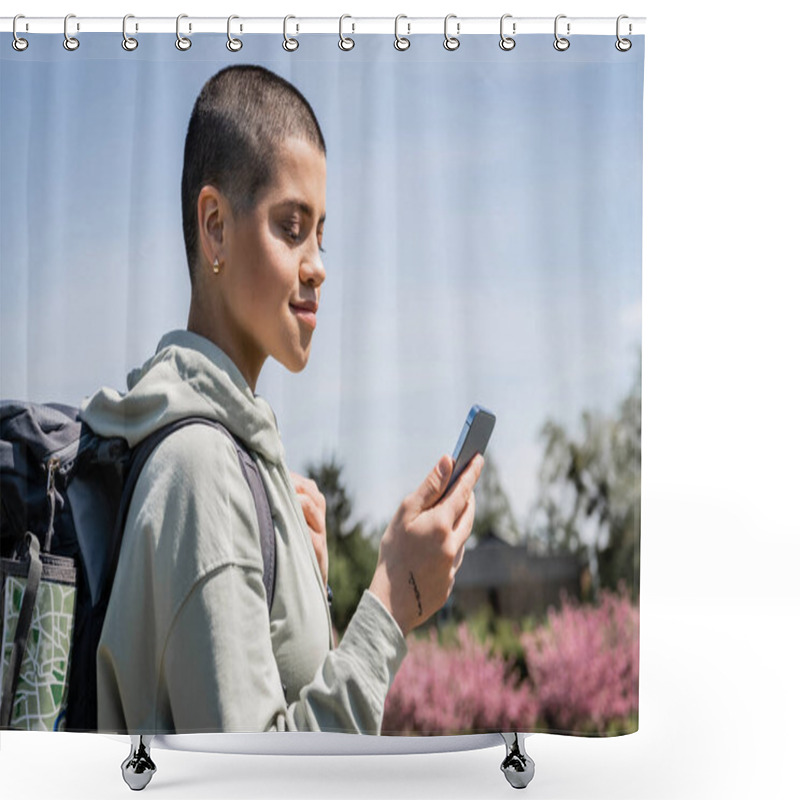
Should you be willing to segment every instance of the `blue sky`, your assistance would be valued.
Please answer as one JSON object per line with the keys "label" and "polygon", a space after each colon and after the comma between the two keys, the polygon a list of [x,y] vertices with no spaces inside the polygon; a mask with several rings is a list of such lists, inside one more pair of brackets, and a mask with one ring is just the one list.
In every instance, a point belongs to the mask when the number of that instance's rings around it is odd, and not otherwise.
{"label": "blue sky", "polygon": [[257,388],[275,407],[292,470],[334,452],[343,461],[358,515],[375,521],[388,519],[404,494],[416,487],[441,453],[452,450],[466,412],[475,401],[494,409],[499,419],[490,447],[516,512],[522,517],[535,499],[540,443],[536,434],[548,417],[574,428],[584,407],[611,413],[634,379],[641,339],[641,184],[643,41],[625,55],[615,51],[612,37],[576,37],[568,51],[557,54],[549,37],[526,37],[510,54],[499,50],[496,36],[470,36],[454,54],[444,50],[439,36],[418,36],[408,52],[397,53],[386,36],[360,36],[352,53],[339,52],[336,36],[309,35],[295,54],[284,53],[276,36],[249,37],[241,53],[229,54],[218,36],[197,36],[190,51],[178,53],[172,35],[148,35],[133,54],[122,51],[117,34],[91,34],[76,53],[66,53],[57,36],[33,36],[25,54],[2,48],[0,147],[0,396],[78,403],[102,384],[124,389],[127,372],[152,354],[163,332],[185,326],[190,292],[180,222],[180,181],[184,136],[193,102],[204,81],[228,63],[260,63],[293,81],[315,107],[328,147],[325,283],[311,362],[298,376],[268,361]]}

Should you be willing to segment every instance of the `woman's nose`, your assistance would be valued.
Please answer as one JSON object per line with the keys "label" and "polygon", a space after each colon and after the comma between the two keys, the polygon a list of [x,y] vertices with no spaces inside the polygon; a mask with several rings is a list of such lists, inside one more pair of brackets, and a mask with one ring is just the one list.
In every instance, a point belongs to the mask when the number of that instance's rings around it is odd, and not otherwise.
{"label": "woman's nose", "polygon": [[320,286],[325,279],[326,274],[319,247],[316,247],[313,252],[304,257],[301,266],[301,272],[300,277],[302,282],[306,284],[311,284],[315,286]]}

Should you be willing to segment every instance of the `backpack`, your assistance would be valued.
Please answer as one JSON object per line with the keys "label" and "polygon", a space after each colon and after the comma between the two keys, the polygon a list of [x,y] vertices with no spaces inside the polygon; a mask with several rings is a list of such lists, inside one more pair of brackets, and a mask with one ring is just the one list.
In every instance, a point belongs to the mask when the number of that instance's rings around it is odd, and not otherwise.
{"label": "backpack", "polygon": [[89,731],[97,729],[96,653],[116,570],[127,514],[136,481],[149,455],[166,436],[188,424],[208,424],[224,432],[235,444],[241,468],[255,500],[264,566],[264,584],[270,609],[274,597],[275,535],[266,491],[254,461],[244,445],[218,421],[199,417],[183,418],[154,432],[132,449],[123,438],[100,437],[79,416],[78,409],[66,405],[3,401],[0,405],[0,658],[0,728]]}

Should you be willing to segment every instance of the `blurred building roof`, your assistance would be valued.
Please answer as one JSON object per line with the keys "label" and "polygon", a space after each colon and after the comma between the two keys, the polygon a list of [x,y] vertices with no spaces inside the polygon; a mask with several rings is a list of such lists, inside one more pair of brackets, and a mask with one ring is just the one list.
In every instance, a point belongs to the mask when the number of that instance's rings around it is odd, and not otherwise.
{"label": "blurred building roof", "polygon": [[488,604],[495,612],[504,616],[516,617],[534,613],[542,613],[548,605],[558,604],[563,591],[573,596],[579,596],[581,563],[576,555],[535,555],[524,545],[512,545],[490,532],[477,542],[473,548],[465,550],[463,562],[457,574],[453,594],[453,608],[463,613],[468,613]]}

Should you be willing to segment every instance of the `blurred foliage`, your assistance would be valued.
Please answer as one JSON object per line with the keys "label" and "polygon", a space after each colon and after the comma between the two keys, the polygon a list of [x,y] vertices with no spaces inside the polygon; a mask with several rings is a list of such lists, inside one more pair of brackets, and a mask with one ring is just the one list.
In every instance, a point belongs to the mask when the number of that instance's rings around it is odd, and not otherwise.
{"label": "blurred foliage", "polygon": [[518,543],[520,539],[520,532],[513,513],[510,502],[501,482],[498,467],[488,451],[484,457],[484,466],[475,490],[476,510],[472,534],[477,539],[485,538],[490,532],[511,544]]}
{"label": "blurred foliage", "polygon": [[[475,640],[488,648],[488,652],[491,656],[501,658],[523,679],[527,677],[527,666],[525,660],[525,651],[520,638],[521,634],[532,632],[545,621],[546,617],[539,619],[533,615],[513,620],[496,615],[489,605],[485,605],[464,619],[454,619],[436,626],[439,644],[444,647],[458,647],[461,625],[465,624],[470,634]],[[417,637],[426,636],[424,629],[416,632]]]}
{"label": "blurred foliage", "polygon": [[315,481],[326,500],[326,524],[329,561],[329,583],[333,592],[332,618],[335,629],[343,633],[358,604],[363,593],[370,585],[376,567],[378,551],[372,537],[365,531],[361,522],[351,522],[352,502],[343,480],[343,466],[332,456],[316,465],[312,464],[306,466],[306,474]]}
{"label": "blurred foliage", "polygon": [[618,594],[601,589],[595,604],[581,604],[564,597],[561,609],[550,608],[545,620],[513,621],[493,619],[488,609],[464,622],[414,632],[408,639],[408,651],[387,697],[382,732],[422,735],[510,730],[544,731],[594,735],[615,735],[633,732],[638,728],[639,675],[639,610],[623,588]]}
{"label": "blurred foliage", "polygon": [[585,556],[590,564],[595,582],[600,587],[615,588],[622,580],[634,598],[638,596],[641,479],[641,351],[638,372],[633,387],[621,404],[615,417],[608,418],[586,411],[582,414],[582,431],[573,439],[557,422],[549,421],[543,426],[542,435],[546,445],[540,472],[540,498],[536,508],[537,522],[533,536],[543,543],[545,552],[569,552]]}

